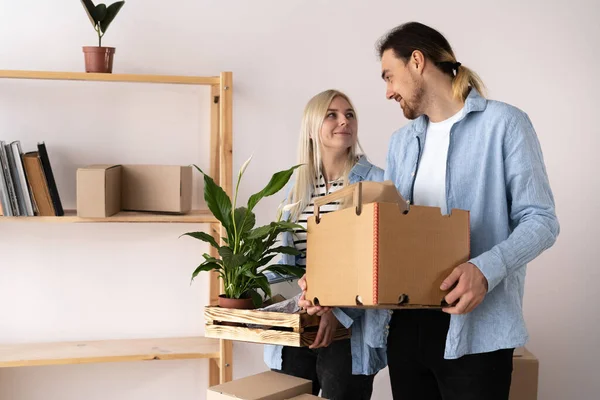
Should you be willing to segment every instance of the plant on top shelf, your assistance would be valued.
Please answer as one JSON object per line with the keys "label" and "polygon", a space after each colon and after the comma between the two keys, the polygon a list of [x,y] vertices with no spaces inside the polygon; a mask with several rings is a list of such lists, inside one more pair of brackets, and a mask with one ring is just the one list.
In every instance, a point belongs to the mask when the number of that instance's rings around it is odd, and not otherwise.
{"label": "plant on top shelf", "polygon": [[85,55],[85,62],[86,72],[111,73],[112,71],[113,59],[115,51],[115,47],[102,47],[102,38],[110,25],[124,4],[124,1],[119,1],[108,6],[102,3],[96,5],[90,0],[80,0],[98,36],[98,46],[84,46],[83,51]]}
{"label": "plant on top shelf", "polygon": [[276,220],[264,226],[255,227],[256,219],[253,209],[261,199],[279,192],[287,183],[298,165],[286,170],[275,173],[269,182],[261,191],[250,196],[245,206],[237,206],[238,191],[242,177],[252,157],[249,158],[240,169],[234,195],[233,204],[227,193],[196,165],[193,166],[204,176],[204,198],[210,211],[221,223],[225,231],[225,236],[221,238],[224,244],[220,245],[213,236],[203,232],[189,232],[184,234],[208,243],[218,251],[219,257],[217,258],[205,253],[204,260],[195,270],[192,275],[192,281],[201,271],[215,271],[223,281],[224,293],[219,296],[219,306],[227,308],[252,308],[260,306],[264,300],[258,290],[263,291],[267,298],[271,296],[270,285],[264,272],[268,271],[283,276],[295,275],[300,278],[304,273],[304,269],[295,265],[270,263],[278,253],[297,255],[300,253],[294,247],[276,246],[278,235],[284,232],[291,232],[295,229],[303,229],[302,226],[281,219],[283,211],[294,206],[279,207]]}

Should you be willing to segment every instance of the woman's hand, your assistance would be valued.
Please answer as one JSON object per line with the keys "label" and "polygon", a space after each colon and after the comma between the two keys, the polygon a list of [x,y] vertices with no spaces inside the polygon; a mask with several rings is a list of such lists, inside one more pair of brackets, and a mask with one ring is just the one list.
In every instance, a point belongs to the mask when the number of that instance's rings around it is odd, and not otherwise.
{"label": "woman's hand", "polygon": [[339,326],[339,322],[333,313],[329,312],[321,317],[318,331],[314,342],[308,347],[311,349],[326,347],[330,345],[333,340],[336,331]]}
{"label": "woman's hand", "polygon": [[306,299],[306,295],[307,285],[306,275],[305,275],[297,281],[302,291],[302,293],[298,301],[298,306],[306,310],[309,315],[315,315],[322,316],[330,312],[332,310],[328,307],[324,307],[318,306],[313,305],[311,301]]}

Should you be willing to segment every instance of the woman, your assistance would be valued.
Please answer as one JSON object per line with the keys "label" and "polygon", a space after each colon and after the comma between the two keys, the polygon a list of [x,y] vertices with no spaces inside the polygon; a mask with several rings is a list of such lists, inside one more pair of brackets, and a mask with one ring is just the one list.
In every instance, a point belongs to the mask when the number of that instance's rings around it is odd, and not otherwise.
{"label": "woman", "polygon": [[[360,145],[357,136],[358,124],[355,111],[348,97],[337,90],[326,90],[313,97],[305,107],[300,137],[298,158],[303,167],[299,168],[296,179],[287,198],[288,204],[296,204],[284,217],[306,228],[307,219],[313,215],[313,199],[334,192],[346,185],[365,180],[383,181],[383,170],[369,163],[364,155],[359,154]],[[339,308],[322,315],[316,341],[308,348],[265,346],[265,361],[270,368],[288,374],[312,380],[314,396],[321,390],[323,397],[334,400],[360,400],[371,399],[374,375],[386,365],[385,349],[371,347],[363,341],[361,317],[355,315],[351,318]],[[300,256],[284,256],[283,263],[306,266],[306,231],[297,231],[294,235],[288,234],[281,239],[284,246],[294,246],[304,254]],[[346,327],[352,326],[352,338],[332,342],[333,334],[340,323],[338,317]],[[321,214],[337,210],[339,202],[321,207]],[[295,303],[291,311],[300,310]]]}

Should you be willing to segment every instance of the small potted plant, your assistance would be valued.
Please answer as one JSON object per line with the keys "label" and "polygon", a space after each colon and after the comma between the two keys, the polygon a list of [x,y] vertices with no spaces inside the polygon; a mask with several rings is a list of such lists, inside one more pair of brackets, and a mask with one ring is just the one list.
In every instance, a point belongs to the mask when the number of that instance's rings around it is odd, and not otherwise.
{"label": "small potted plant", "polygon": [[276,246],[278,235],[284,232],[291,232],[295,229],[303,229],[302,226],[280,219],[284,210],[293,206],[279,207],[276,220],[264,226],[255,227],[256,220],[253,210],[261,199],[279,192],[287,183],[298,165],[286,170],[275,173],[264,189],[248,198],[247,206],[237,207],[239,185],[245,170],[250,162],[250,158],[239,171],[233,202],[223,189],[198,167],[194,165],[197,170],[204,175],[204,197],[208,207],[213,214],[221,223],[225,231],[225,235],[221,240],[225,243],[221,246],[213,237],[205,232],[190,232],[183,234],[208,243],[218,251],[219,257],[215,258],[206,253],[203,255],[204,261],[193,271],[192,280],[202,271],[216,271],[224,284],[224,294],[219,295],[219,307],[246,309],[260,306],[264,300],[258,290],[261,290],[267,298],[271,296],[270,285],[264,272],[269,271],[279,275],[301,277],[304,273],[304,269],[295,265],[269,264],[278,253],[297,255],[300,253],[294,247]]}
{"label": "small potted plant", "polygon": [[98,46],[83,46],[83,50],[85,57],[85,64],[86,72],[107,73],[112,73],[113,60],[115,51],[115,47],[102,47],[102,38],[110,25],[124,4],[124,1],[119,1],[112,4],[108,7],[103,3],[96,5],[90,0],[81,0],[91,22],[98,35]]}

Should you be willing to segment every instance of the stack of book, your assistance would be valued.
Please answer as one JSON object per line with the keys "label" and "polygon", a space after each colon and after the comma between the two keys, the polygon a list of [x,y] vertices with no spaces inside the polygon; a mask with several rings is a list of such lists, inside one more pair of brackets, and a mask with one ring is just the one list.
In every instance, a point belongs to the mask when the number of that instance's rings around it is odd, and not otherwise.
{"label": "stack of book", "polygon": [[8,143],[0,140],[0,215],[7,216],[63,216],[64,213],[52,170],[47,150],[44,142],[37,143],[37,150],[23,153],[19,140]]}

